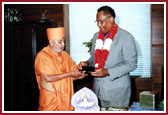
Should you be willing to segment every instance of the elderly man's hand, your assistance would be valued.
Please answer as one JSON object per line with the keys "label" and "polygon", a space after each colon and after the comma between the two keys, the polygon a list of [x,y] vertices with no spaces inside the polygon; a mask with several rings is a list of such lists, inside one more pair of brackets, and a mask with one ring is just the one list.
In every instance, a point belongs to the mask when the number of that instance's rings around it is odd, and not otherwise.
{"label": "elderly man's hand", "polygon": [[108,69],[104,68],[100,69],[99,69],[94,72],[91,72],[91,75],[97,77],[104,77],[109,75]]}
{"label": "elderly man's hand", "polygon": [[88,74],[81,73],[83,74],[77,78],[75,79],[81,79],[85,78]]}
{"label": "elderly man's hand", "polygon": [[79,71],[72,71],[71,73],[70,71],[70,76],[74,77],[75,81],[77,79],[82,79],[88,75],[86,74],[85,74]]}

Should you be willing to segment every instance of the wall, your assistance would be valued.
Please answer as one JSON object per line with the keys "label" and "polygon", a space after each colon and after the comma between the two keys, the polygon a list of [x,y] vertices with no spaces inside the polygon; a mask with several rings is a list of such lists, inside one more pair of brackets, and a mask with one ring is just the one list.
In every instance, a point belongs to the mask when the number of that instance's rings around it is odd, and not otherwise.
{"label": "wall", "polygon": [[[155,5],[151,5],[151,39],[151,45],[152,67],[151,69],[152,73],[152,77],[150,78],[132,78],[132,91],[134,94],[132,95],[133,101],[139,101],[139,93],[145,90],[154,91],[158,93],[159,93],[159,100],[162,100],[164,97],[164,60],[164,6],[162,5],[153,4]],[[134,95],[135,93],[136,95],[136,96]]]}

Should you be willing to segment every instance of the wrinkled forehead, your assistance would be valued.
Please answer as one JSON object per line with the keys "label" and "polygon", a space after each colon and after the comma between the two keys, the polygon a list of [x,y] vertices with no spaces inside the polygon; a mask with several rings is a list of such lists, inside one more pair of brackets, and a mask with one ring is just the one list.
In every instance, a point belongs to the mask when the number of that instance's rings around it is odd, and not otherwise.
{"label": "wrinkled forehead", "polygon": [[61,37],[61,38],[56,39],[56,41],[64,41],[65,39],[65,37]]}
{"label": "wrinkled forehead", "polygon": [[61,37],[61,38],[54,39],[53,41],[57,42],[61,42],[65,40],[65,37]]}

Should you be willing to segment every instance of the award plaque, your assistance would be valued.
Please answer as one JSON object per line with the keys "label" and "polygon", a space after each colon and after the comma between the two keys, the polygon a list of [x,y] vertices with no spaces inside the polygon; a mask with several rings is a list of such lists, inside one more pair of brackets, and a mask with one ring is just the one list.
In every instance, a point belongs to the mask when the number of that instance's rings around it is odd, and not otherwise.
{"label": "award plaque", "polygon": [[82,72],[86,74],[88,74],[95,71],[95,67],[89,66],[82,66],[82,70],[79,70]]}

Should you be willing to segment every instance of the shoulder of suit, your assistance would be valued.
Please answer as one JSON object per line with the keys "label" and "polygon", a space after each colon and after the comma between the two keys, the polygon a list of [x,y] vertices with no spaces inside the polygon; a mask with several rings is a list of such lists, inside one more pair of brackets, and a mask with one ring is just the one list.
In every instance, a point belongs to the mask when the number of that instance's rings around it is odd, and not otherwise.
{"label": "shoulder of suit", "polygon": [[128,31],[121,28],[118,28],[117,37],[121,38],[124,39],[122,38],[127,39],[134,39],[134,36],[129,32]]}
{"label": "shoulder of suit", "polygon": [[131,33],[124,29],[120,28],[118,28],[118,34],[131,35],[133,35]]}
{"label": "shoulder of suit", "polygon": [[97,39],[99,32],[95,32],[97,33],[94,33],[93,37],[93,41],[95,41]]}

